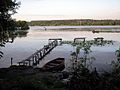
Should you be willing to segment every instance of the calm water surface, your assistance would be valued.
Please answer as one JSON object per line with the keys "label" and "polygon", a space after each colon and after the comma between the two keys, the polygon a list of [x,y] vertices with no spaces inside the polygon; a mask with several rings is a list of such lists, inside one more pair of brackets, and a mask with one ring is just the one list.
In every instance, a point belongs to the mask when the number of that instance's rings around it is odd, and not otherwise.
{"label": "calm water surface", "polygon": [[[120,44],[119,45],[120,39],[120,33],[92,33],[91,31],[87,31],[88,30],[103,29],[116,30],[120,30],[118,25],[116,28],[111,26],[110,28],[110,25],[107,29],[107,26],[101,27],[98,26],[90,27],[85,26],[79,27],[72,26],[68,27],[47,27],[47,30],[44,30],[44,27],[34,26],[35,27],[30,27],[30,30],[28,30],[28,33],[26,37],[19,37],[15,38],[14,42],[12,43],[8,43],[4,46],[6,47],[2,47],[2,50],[4,54],[4,56],[0,61],[0,68],[7,67],[11,66],[10,65],[10,59],[12,56],[14,64],[18,63],[17,62],[27,58],[28,57],[36,51],[38,50],[48,43],[48,39],[51,38],[61,38],[64,40],[73,40],[74,38],[81,37],[86,37],[87,40],[93,40],[93,38],[98,37],[104,37],[105,40],[108,40],[119,41],[114,44],[115,45],[101,46],[103,47],[99,46],[91,47],[92,51],[91,56],[94,56],[96,59],[93,64],[96,67],[98,67],[103,69],[103,65],[106,69],[107,67],[106,65],[111,63],[111,61],[116,60],[115,51],[116,50],[119,48]],[[74,49],[71,45],[65,45],[67,44],[60,46],[56,47],[53,51],[44,58],[44,60],[42,60],[38,66],[39,67],[43,66],[45,63],[55,58],[60,57],[64,57],[66,60],[66,66],[69,66],[69,61],[71,52],[75,50]],[[82,31],[85,30],[87,30],[86,31]],[[66,30],[63,30],[64,29]]]}

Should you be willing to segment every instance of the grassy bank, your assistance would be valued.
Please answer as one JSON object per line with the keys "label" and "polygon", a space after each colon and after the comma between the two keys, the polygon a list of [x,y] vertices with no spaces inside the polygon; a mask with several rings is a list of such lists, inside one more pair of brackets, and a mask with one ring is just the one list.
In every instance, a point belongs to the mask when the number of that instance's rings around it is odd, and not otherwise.
{"label": "grassy bank", "polygon": [[16,68],[11,67],[13,68],[0,69],[0,90],[66,90],[66,86],[60,81],[58,77],[59,75],[59,73],[47,72],[42,72],[38,69],[34,69],[31,67],[16,67],[18,68],[14,67]]}
{"label": "grassy bank", "polygon": [[74,71],[70,73],[69,79],[68,77],[66,83],[63,83],[63,79],[60,79],[58,76],[62,75],[58,72],[42,72],[38,69],[34,69],[30,67],[16,69],[14,68],[0,69],[0,90],[120,90],[120,85],[119,87],[120,79],[120,62],[118,61],[112,63],[113,68],[111,72],[105,72],[101,74],[98,73],[96,69],[96,68],[92,71],[85,67],[83,63],[79,64],[75,69],[74,67]]}
{"label": "grassy bank", "polygon": [[[15,71],[11,72],[13,74],[10,74],[10,71],[8,71],[5,73],[4,73],[3,77],[1,77],[0,78],[0,90],[120,90],[120,85],[119,87],[120,79],[120,67],[118,62],[113,64],[114,66],[113,70],[110,72],[105,72],[101,74],[99,74],[95,68],[93,71],[89,71],[89,69],[85,68],[82,64],[80,65],[76,68],[75,67],[73,72],[71,72],[71,74],[72,76],[68,78],[68,82],[67,83],[63,83],[63,80],[59,79],[57,76],[58,73],[48,72],[42,72],[38,71],[33,73],[33,72],[28,74],[27,72],[26,74],[22,72],[21,74],[17,72],[15,74]],[[1,76],[1,71],[0,69],[0,76]]]}

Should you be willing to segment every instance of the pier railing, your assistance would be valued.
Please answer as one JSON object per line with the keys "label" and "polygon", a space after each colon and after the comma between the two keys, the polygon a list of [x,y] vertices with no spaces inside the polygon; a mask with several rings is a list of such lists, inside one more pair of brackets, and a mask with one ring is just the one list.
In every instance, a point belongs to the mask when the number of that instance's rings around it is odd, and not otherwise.
{"label": "pier railing", "polygon": [[42,60],[49,52],[50,54],[50,50],[51,52],[60,42],[61,44],[62,39],[58,38],[60,39],[49,39],[49,41],[48,45],[46,45],[41,49],[37,51],[29,57],[26,59],[19,62],[17,63],[20,65],[33,66],[39,64],[40,60]]}

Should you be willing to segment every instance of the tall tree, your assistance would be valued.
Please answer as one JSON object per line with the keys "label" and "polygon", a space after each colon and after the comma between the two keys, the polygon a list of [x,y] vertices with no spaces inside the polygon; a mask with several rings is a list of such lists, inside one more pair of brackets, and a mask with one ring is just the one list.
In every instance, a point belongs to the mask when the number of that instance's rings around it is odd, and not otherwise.
{"label": "tall tree", "polygon": [[[11,14],[12,15],[16,13],[16,9],[18,9],[20,4],[20,3],[15,0],[0,0],[0,47],[3,47],[7,41],[6,40],[8,39],[8,35],[7,30],[14,29],[15,27],[15,21],[11,18]],[[0,51],[0,59],[2,57],[3,53],[4,52]]]}
{"label": "tall tree", "polygon": [[[0,29],[1,31],[6,30],[13,28],[15,27],[13,27],[14,25],[14,20],[12,20],[11,15],[15,14],[16,13],[16,9],[18,9],[20,4],[20,3],[15,0],[0,0]],[[12,27],[11,28],[11,26],[12,26]]]}

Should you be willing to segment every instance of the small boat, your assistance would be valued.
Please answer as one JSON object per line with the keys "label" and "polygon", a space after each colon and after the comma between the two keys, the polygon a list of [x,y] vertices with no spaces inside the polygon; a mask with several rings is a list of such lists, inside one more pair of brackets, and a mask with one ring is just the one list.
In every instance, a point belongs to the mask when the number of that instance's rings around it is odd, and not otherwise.
{"label": "small boat", "polygon": [[92,30],[93,33],[98,33],[100,32],[96,30]]}
{"label": "small boat", "polygon": [[66,59],[62,58],[57,58],[45,64],[42,68],[43,71],[61,71],[65,68],[64,61]]}

